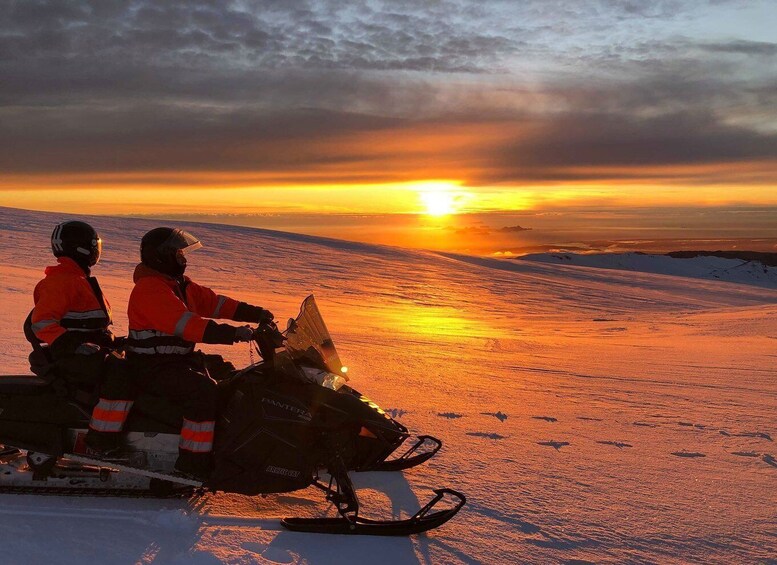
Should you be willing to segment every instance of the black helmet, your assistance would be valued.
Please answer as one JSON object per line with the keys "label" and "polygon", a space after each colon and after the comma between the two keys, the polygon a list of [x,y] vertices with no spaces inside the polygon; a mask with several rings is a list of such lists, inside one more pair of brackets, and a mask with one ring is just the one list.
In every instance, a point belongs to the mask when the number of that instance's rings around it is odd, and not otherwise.
{"label": "black helmet", "polygon": [[68,257],[74,260],[80,265],[87,268],[96,264],[99,260],[102,248],[102,241],[94,228],[85,222],[77,221],[67,221],[57,225],[52,233],[51,242],[52,251],[55,257]]}
{"label": "black helmet", "polygon": [[186,267],[186,258],[184,254],[202,247],[198,239],[191,234],[183,230],[164,227],[159,227],[148,232],[142,237],[140,250],[141,254],[141,263],[155,270],[172,277],[182,276]]}

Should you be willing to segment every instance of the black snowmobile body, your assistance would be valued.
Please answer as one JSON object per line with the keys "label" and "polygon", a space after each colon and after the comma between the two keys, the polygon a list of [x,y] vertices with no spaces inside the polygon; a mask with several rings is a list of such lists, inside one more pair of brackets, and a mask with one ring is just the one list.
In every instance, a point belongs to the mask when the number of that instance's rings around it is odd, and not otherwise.
{"label": "black snowmobile body", "polygon": [[[264,359],[219,382],[223,399],[214,444],[215,473],[203,484],[173,474],[182,415],[180,409],[160,398],[146,395],[137,399],[124,430],[124,448],[120,457],[109,461],[97,459],[83,443],[94,399],[74,396],[56,385],[56,380],[19,376],[0,377],[0,444],[26,451],[23,462],[0,460],[0,465],[24,467],[29,471],[26,482],[5,487],[0,473],[0,492],[47,490],[86,493],[165,495],[188,492],[193,488],[251,495],[286,492],[314,486],[322,490],[335,505],[341,517],[318,519],[287,519],[282,522],[289,529],[330,533],[365,533],[381,535],[407,535],[437,527],[455,515],[465,502],[463,495],[447,489],[436,490],[436,497],[409,520],[382,522],[360,517],[357,497],[347,471],[404,470],[426,461],[441,448],[441,441],[423,435],[399,457],[388,459],[409,437],[408,430],[365,397],[344,383],[348,379],[312,296],[304,301],[299,315],[282,336],[273,325],[257,330],[257,346]],[[454,505],[444,510],[430,510],[445,497],[456,499]]]}

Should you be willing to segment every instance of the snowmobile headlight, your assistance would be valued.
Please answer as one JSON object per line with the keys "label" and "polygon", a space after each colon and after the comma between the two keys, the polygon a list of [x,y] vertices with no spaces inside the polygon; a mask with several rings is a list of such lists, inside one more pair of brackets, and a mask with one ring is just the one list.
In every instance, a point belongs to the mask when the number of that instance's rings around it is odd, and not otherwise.
{"label": "snowmobile headlight", "polygon": [[321,385],[322,386],[336,391],[344,385],[347,379],[341,376],[339,376],[333,373],[327,373]]}

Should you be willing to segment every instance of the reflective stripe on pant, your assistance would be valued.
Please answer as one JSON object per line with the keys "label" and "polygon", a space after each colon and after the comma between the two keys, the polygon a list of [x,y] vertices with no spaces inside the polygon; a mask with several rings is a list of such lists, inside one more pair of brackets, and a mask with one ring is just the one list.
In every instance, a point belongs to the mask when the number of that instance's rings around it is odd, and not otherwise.
{"label": "reflective stripe on pant", "polygon": [[196,422],[184,418],[181,433],[179,445],[180,449],[197,453],[206,453],[212,451],[215,426],[215,421],[210,421]]}
{"label": "reflective stripe on pant", "polygon": [[112,400],[100,398],[98,403],[94,408],[89,426],[93,430],[103,432],[120,432],[128,416],[130,410],[133,404],[132,400]]}

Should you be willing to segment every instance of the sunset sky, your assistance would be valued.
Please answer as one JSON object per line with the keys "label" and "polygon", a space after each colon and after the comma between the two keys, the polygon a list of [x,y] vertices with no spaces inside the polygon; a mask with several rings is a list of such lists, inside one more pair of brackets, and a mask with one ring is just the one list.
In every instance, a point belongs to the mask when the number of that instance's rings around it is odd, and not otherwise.
{"label": "sunset sky", "polygon": [[[459,214],[447,232],[544,226],[539,214],[568,218],[617,211],[631,228],[662,229],[662,217],[717,210],[723,215],[691,227],[735,227],[733,237],[777,237],[777,18],[777,4],[770,0],[427,1],[245,1],[223,2],[5,1],[0,29],[0,205],[72,212],[196,217],[217,214],[231,222],[295,229],[286,216],[370,215],[390,232],[394,214],[434,221]],[[321,234],[338,236],[343,231],[322,229]],[[553,229],[573,228],[560,219]],[[297,226],[329,223],[296,221]]]}

